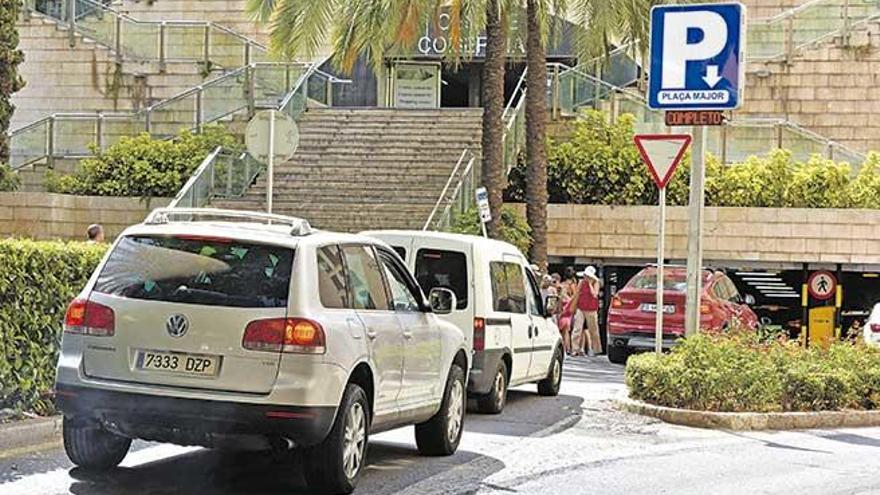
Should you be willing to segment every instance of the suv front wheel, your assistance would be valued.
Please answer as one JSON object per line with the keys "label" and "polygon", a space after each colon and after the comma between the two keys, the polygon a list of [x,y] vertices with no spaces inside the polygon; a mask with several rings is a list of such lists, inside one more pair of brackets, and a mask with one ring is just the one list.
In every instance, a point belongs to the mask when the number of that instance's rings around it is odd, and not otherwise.
{"label": "suv front wheel", "polygon": [[430,456],[451,455],[457,450],[463,432],[466,403],[464,372],[457,364],[453,364],[450,370],[442,403],[440,409],[431,419],[424,423],[415,426],[417,448],[421,454]]}
{"label": "suv front wheel", "polygon": [[354,384],[348,384],[345,391],[331,432],[322,443],[310,449],[306,454],[306,465],[305,474],[308,484],[311,488],[330,493],[352,493],[363,468],[366,455],[370,420],[367,398],[362,388]]}
{"label": "suv front wheel", "polygon": [[65,450],[70,460],[76,465],[83,468],[93,470],[105,470],[110,469],[118,465],[128,453],[132,439],[114,434],[94,425],[79,425],[66,417],[63,420],[63,441]]}

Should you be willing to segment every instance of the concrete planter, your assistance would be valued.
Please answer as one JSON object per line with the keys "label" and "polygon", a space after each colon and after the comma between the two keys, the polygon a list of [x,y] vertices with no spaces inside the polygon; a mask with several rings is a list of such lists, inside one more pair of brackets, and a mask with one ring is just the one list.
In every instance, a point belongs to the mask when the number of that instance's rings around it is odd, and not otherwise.
{"label": "concrete planter", "polygon": [[770,413],[742,413],[699,411],[658,406],[624,397],[613,400],[617,408],[628,412],[656,418],[669,423],[700,428],[736,430],[781,430],[880,426],[880,411],[855,411],[792,412]]}

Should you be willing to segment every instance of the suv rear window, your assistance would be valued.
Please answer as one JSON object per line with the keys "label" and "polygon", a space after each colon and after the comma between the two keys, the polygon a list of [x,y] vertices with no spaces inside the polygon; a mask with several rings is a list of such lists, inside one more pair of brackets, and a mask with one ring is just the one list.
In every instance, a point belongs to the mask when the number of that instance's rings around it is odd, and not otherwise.
{"label": "suv rear window", "polygon": [[453,291],[456,296],[457,302],[456,309],[462,310],[468,307],[468,274],[466,257],[464,253],[452,251],[429,249],[420,249],[417,253],[415,264],[415,273],[417,281],[425,293],[429,293],[433,289],[437,287],[445,288]]}
{"label": "suv rear window", "polygon": [[294,251],[288,248],[242,242],[225,239],[188,236],[163,237],[157,236],[126,236],[114,249],[98,277],[94,291],[128,298],[203,305],[256,308],[274,308],[287,306]]}

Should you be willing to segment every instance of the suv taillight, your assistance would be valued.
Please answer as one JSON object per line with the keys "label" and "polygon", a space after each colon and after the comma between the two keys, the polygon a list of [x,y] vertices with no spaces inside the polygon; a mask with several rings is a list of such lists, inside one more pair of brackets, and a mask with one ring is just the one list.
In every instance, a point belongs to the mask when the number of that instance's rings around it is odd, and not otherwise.
{"label": "suv taillight", "polygon": [[872,333],[880,333],[880,323],[873,323],[869,325]]}
{"label": "suv taillight", "polygon": [[314,321],[302,318],[276,318],[251,321],[246,327],[241,345],[246,349],[260,351],[311,354],[323,354],[326,349],[325,333],[321,325]]}
{"label": "suv taillight", "polygon": [[113,336],[115,333],[115,316],[112,309],[101,304],[85,299],[74,299],[69,305],[65,315],[64,328],[64,333],[89,335],[98,336]]}
{"label": "suv taillight", "polygon": [[473,343],[473,350],[478,351],[483,351],[485,348],[485,329],[486,323],[484,318],[476,317],[474,320]]}

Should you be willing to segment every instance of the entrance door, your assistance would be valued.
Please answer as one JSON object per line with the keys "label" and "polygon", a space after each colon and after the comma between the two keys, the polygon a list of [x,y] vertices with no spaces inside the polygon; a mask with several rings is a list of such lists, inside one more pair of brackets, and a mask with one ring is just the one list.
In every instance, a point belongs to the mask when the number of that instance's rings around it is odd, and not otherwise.
{"label": "entrance door", "polygon": [[398,108],[440,108],[441,62],[394,62],[391,71],[391,106]]}

